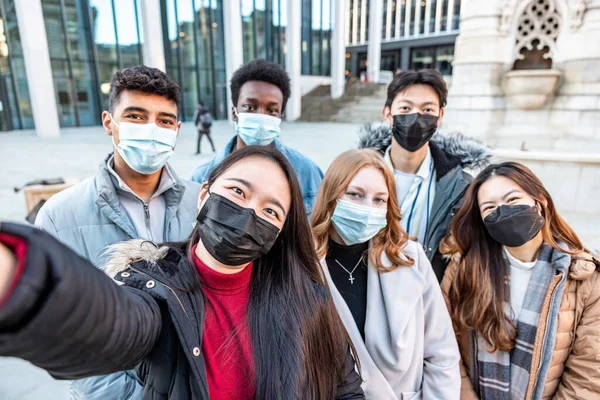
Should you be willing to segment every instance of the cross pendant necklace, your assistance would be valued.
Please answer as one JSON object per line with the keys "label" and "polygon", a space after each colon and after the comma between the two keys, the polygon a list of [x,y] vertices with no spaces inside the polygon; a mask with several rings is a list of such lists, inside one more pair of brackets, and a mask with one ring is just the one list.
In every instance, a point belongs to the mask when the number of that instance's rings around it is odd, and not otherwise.
{"label": "cross pendant necklace", "polygon": [[352,285],[355,279],[353,276],[353,274],[356,269],[360,264],[362,261],[362,257],[361,257],[358,262],[352,270],[353,271],[349,271],[336,259],[334,259],[339,266],[345,271],[349,274],[349,281],[350,281]]}

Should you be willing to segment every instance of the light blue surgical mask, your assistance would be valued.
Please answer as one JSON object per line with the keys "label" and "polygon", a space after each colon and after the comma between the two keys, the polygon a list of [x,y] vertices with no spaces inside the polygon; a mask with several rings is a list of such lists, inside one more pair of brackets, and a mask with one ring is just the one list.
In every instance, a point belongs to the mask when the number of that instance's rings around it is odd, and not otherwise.
{"label": "light blue surgical mask", "polygon": [[141,174],[151,174],[161,169],[173,153],[177,138],[177,130],[173,130],[159,127],[154,123],[142,124],[123,122],[117,124],[114,120],[111,114],[111,119],[119,129],[119,145],[115,144],[113,135],[113,145],[129,167]]}
{"label": "light blue surgical mask", "polygon": [[280,136],[280,129],[281,119],[276,117],[258,113],[237,113],[236,109],[235,112],[237,117],[236,128],[236,132],[246,145],[267,145],[271,143]]}
{"label": "light blue surgical mask", "polygon": [[332,217],[332,222],[337,232],[344,241],[346,245],[352,245],[369,241],[382,229],[387,226],[387,210],[360,205],[344,200],[337,200],[337,204]]}

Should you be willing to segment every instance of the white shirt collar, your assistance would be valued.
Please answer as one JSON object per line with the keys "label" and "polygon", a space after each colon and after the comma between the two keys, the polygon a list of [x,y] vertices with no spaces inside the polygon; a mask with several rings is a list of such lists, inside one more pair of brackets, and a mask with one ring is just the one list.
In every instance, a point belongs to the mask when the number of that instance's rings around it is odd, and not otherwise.
{"label": "white shirt collar", "polygon": [[532,270],[535,265],[537,261],[538,260],[535,260],[531,262],[524,262],[520,260],[515,257],[503,246],[504,253],[508,260],[511,265],[519,269],[524,270]]}
{"label": "white shirt collar", "polygon": [[[431,168],[433,161],[430,148],[431,147],[427,146],[427,152],[425,157],[418,170],[414,175],[424,180],[428,179],[433,169]],[[391,144],[386,150],[384,158],[389,166],[396,172],[400,173],[402,172],[393,168],[393,164],[391,158]]]}

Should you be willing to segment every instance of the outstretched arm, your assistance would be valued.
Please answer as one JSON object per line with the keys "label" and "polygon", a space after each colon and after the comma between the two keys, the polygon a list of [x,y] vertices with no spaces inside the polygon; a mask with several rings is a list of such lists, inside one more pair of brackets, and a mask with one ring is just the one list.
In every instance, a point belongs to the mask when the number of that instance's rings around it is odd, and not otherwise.
{"label": "outstretched arm", "polygon": [[161,329],[161,317],[158,305],[152,297],[137,289],[119,286],[89,262],[76,254],[47,233],[29,226],[2,222],[0,226],[0,355],[22,358],[46,370],[57,379],[76,379],[89,376],[106,374],[132,368],[144,359],[153,347]]}

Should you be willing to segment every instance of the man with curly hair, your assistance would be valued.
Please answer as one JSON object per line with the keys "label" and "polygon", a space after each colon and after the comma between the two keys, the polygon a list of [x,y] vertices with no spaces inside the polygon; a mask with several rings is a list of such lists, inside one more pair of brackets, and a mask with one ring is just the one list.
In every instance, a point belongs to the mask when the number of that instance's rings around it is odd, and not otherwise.
{"label": "man with curly hair", "polygon": [[[190,234],[196,217],[200,184],[179,179],[167,162],[174,150],[181,123],[178,119],[180,87],[164,73],[157,69],[144,66],[138,66],[118,71],[113,75],[109,100],[109,109],[102,114],[103,126],[113,145],[113,151],[101,162],[97,175],[51,197],[41,209],[34,223],[98,267],[102,267],[102,252],[108,245],[132,239],[143,238],[156,243],[182,241]],[[141,397],[142,389],[136,371],[123,371],[115,374],[72,381],[71,399],[136,399]]]}
{"label": "man with curly hair", "polygon": [[235,122],[236,135],[230,140],[222,151],[203,164],[197,167],[193,173],[192,180],[199,183],[205,182],[211,172],[223,159],[234,151],[249,145],[272,145],[284,154],[295,170],[302,191],[305,208],[308,216],[312,210],[323,175],[319,167],[311,160],[297,151],[286,146],[278,140],[280,133],[280,125],[291,91],[289,77],[283,68],[278,64],[261,59],[256,59],[240,67],[234,74],[230,83],[230,87],[233,105],[232,110],[232,117]]}

